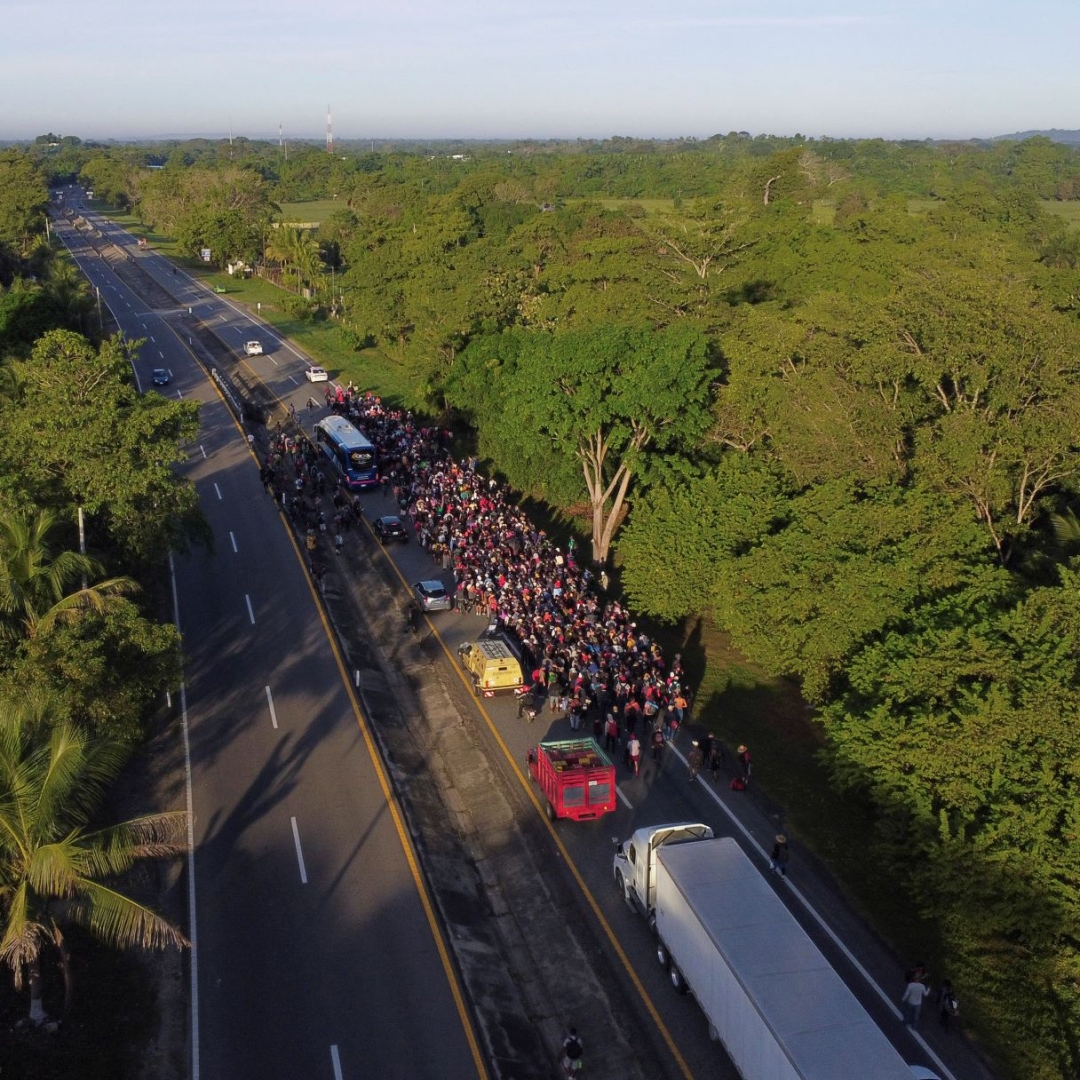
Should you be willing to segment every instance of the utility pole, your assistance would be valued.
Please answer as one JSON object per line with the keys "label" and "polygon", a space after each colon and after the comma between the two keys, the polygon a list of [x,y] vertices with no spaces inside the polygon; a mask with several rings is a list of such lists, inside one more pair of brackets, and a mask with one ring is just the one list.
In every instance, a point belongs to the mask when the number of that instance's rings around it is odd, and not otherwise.
{"label": "utility pole", "polygon": [[[83,507],[80,501],[77,507],[79,547],[80,556],[86,556],[85,528]],[[87,578],[84,571],[81,578],[81,589],[87,590]]]}
{"label": "utility pole", "polygon": [[328,154],[333,154],[333,142],[332,119],[330,106],[328,103],[327,110],[327,125],[326,150]]}

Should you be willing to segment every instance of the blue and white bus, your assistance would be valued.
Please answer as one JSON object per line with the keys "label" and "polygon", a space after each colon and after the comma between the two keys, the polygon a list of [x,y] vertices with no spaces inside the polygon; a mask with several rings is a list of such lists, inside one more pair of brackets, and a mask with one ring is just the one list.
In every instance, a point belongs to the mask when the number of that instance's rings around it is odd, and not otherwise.
{"label": "blue and white bus", "polygon": [[314,429],[316,442],[333,465],[345,485],[351,489],[361,489],[378,484],[376,447],[358,430],[342,416],[331,415],[318,422]]}

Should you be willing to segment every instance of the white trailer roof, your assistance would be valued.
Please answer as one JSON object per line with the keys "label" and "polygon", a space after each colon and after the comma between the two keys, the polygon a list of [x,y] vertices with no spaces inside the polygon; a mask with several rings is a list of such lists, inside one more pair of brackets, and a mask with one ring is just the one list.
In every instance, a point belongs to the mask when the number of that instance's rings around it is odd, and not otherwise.
{"label": "white trailer roof", "polygon": [[721,838],[658,848],[657,855],[769,1028],[775,1033],[799,1075],[807,1080],[911,1080],[911,1073],[902,1058],[771,888],[768,882],[732,838]]}

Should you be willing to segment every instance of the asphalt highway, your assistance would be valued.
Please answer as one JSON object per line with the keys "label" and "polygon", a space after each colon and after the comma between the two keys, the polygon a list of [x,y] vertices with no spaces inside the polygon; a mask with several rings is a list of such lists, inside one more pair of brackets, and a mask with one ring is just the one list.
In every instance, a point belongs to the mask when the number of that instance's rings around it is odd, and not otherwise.
{"label": "asphalt highway", "polygon": [[[61,222],[56,226],[128,338],[146,338],[136,369],[144,389],[150,367],[170,369],[173,381],[160,391],[201,402],[201,431],[186,467],[214,535],[214,552],[199,551],[175,559],[176,594],[185,647],[185,709],[190,738],[196,882],[195,1078],[435,1078],[484,1076],[462,1002],[396,810],[389,801],[299,557],[277,511],[263,493],[246,439],[192,357],[166,324],[170,311],[150,312],[71,227]],[[190,303],[209,315],[217,300],[191,285]],[[98,218],[99,229],[116,243],[125,239]],[[227,307],[224,321],[240,317]],[[243,337],[256,336],[245,322]]]}

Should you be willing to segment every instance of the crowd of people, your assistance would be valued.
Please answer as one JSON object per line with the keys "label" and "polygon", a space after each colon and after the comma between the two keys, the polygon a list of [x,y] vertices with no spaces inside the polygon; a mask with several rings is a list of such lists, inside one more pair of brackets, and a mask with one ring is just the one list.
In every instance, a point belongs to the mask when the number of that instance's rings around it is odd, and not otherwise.
{"label": "crowd of people", "polygon": [[[561,546],[533,524],[498,482],[477,472],[475,459],[457,463],[450,453],[450,433],[439,427],[422,425],[409,411],[390,407],[374,394],[346,386],[326,389],[327,405],[359,427],[377,447],[381,482],[392,491],[421,544],[444,570],[453,570],[457,605],[464,611],[482,614],[519,649],[533,707],[569,717],[572,729],[591,728],[598,741],[614,739],[625,751],[632,738],[649,746],[655,757],[677,733],[690,705],[680,655],[668,661],[622,603],[603,594],[588,567],[580,565],[572,542]],[[718,739],[713,760],[723,755]]]}

